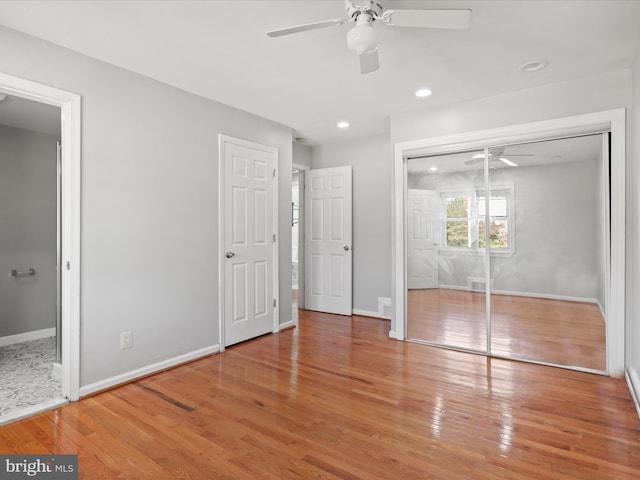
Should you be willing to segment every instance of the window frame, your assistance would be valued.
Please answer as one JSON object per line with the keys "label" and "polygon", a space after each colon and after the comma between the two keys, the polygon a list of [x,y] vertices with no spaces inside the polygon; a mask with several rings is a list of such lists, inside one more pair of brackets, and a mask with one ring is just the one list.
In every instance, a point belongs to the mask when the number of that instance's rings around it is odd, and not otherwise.
{"label": "window frame", "polygon": [[[492,196],[506,196],[506,217],[501,216],[497,218],[506,218],[507,224],[507,248],[489,247],[490,255],[511,256],[515,251],[515,198],[513,184],[491,184],[488,196],[484,191],[484,186],[475,186],[465,189],[439,190],[441,218],[441,227],[440,251],[454,253],[476,253],[483,252],[486,248],[480,246],[480,222],[483,218],[479,214],[480,198],[485,198],[485,204],[490,213],[490,200]],[[447,244],[447,225],[449,221],[463,222],[464,218],[447,218],[447,199],[460,197],[467,197],[469,201],[467,222],[468,226],[468,246],[451,246]],[[501,193],[506,191],[506,195],[495,195]]]}

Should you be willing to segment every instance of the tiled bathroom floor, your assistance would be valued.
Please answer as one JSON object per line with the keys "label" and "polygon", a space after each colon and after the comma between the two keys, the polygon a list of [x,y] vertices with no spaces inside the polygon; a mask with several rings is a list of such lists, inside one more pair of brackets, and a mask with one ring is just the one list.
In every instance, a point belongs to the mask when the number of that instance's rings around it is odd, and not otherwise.
{"label": "tiled bathroom floor", "polygon": [[0,424],[22,415],[21,413],[35,409],[37,412],[37,405],[50,404],[55,400],[63,400],[61,381],[55,379],[52,374],[56,353],[56,343],[55,336],[36,340],[4,346],[0,346]]}

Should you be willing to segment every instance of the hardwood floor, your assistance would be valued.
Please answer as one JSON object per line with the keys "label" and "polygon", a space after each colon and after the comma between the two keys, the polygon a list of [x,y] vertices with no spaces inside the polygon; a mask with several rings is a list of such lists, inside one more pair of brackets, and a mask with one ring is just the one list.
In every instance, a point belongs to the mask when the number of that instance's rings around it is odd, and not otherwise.
{"label": "hardwood floor", "polygon": [[237,345],[221,353],[39,415],[0,428],[0,453],[78,453],[80,479],[307,479],[311,478],[378,479],[505,480],[640,479],[640,423],[624,381],[602,376],[475,355],[389,339],[389,322],[370,318],[338,316],[300,311],[300,327]]}
{"label": "hardwood floor", "polygon": [[[562,365],[580,367],[600,371],[606,371],[606,344],[605,323],[599,308],[596,304],[561,300],[494,294],[492,298],[492,353],[508,357],[533,360]],[[484,293],[447,289],[408,290],[407,332],[410,338],[473,350],[486,351],[486,314]]]}

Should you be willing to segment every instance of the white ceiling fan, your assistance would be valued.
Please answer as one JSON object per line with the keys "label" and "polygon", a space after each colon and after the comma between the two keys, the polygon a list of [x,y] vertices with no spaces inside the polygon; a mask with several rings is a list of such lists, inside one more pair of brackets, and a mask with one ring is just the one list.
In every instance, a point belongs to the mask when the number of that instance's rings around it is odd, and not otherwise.
{"label": "white ceiling fan", "polygon": [[378,45],[375,31],[373,27],[374,22],[378,22],[387,26],[423,28],[465,29],[469,27],[471,20],[471,10],[465,9],[442,9],[434,10],[398,9],[384,10],[381,4],[383,0],[345,0],[347,18],[327,20],[269,31],[267,35],[271,37],[277,37],[310,30],[339,25],[351,22],[355,23],[354,27],[350,29],[347,35],[348,49],[359,56],[361,73],[369,73],[379,69]]}
{"label": "white ceiling fan", "polygon": [[[505,147],[494,147],[489,149],[489,165],[491,169],[500,166],[518,167],[518,164],[506,157],[527,157],[534,156],[534,154],[505,154]],[[479,164],[484,162],[484,153],[475,154],[470,160],[464,161],[465,165],[472,165]]]}

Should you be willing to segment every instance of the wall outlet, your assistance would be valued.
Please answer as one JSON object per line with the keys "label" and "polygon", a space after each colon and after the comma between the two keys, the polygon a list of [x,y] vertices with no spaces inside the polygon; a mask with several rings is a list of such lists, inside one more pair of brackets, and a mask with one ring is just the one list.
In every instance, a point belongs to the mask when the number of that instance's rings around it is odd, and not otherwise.
{"label": "wall outlet", "polygon": [[120,348],[121,350],[125,349],[130,348],[133,346],[132,337],[132,331],[123,331],[125,332],[121,332],[120,339]]}

